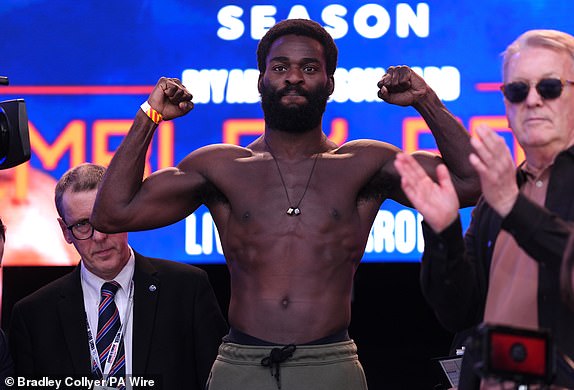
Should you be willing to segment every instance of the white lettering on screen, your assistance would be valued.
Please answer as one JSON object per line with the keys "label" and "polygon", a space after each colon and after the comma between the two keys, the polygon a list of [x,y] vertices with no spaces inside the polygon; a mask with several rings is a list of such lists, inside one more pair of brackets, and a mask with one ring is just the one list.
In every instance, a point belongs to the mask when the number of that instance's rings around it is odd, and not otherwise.
{"label": "white lettering on screen", "polygon": [[[407,254],[415,253],[420,254],[424,249],[424,241],[421,226],[422,216],[417,212],[410,209],[402,209],[394,214],[387,210],[379,210],[370,232],[365,250],[365,254],[378,253],[385,253],[390,254],[394,253]],[[185,227],[185,250],[187,254],[193,256],[210,255],[216,252],[223,256],[223,252],[217,229],[209,212],[196,212],[186,218]]]}
{"label": "white lettering on screen", "polygon": [[[182,72],[182,82],[193,94],[195,103],[202,104],[212,103],[217,104],[251,104],[258,103],[260,97],[257,87],[259,73],[258,69],[200,69],[187,69]],[[330,100],[339,103],[351,102],[355,103],[370,102],[382,102],[377,96],[377,83],[384,74],[386,69],[380,67],[368,68],[360,68],[356,67],[350,69],[338,68],[334,74],[335,82],[335,90]],[[461,80],[460,71],[454,66],[428,66],[423,68],[414,66],[412,68],[417,74],[421,75],[443,101],[453,101],[459,98],[461,89],[460,84]]]}
{"label": "white lettering on screen", "polygon": [[[400,38],[408,38],[412,36],[420,38],[425,38],[429,36],[430,14],[430,6],[423,2],[417,4],[415,8],[406,3],[398,3],[392,13],[382,5],[374,3],[365,4],[356,9],[351,16],[347,7],[337,4],[332,4],[324,7],[317,21],[321,22],[334,39],[344,38],[349,32],[351,26],[358,35],[368,39],[378,39],[389,33],[394,22],[395,27],[395,35]],[[217,19],[221,27],[217,30],[217,36],[224,40],[236,40],[245,36],[246,24],[250,26],[250,37],[255,40],[259,40],[274,24],[283,19],[291,19],[295,18],[314,19],[305,6],[301,5],[293,5],[286,15],[278,15],[278,8],[273,5],[256,5],[250,8],[248,13],[238,5],[227,5],[218,10]],[[249,15],[249,21],[244,20],[244,15]]]}

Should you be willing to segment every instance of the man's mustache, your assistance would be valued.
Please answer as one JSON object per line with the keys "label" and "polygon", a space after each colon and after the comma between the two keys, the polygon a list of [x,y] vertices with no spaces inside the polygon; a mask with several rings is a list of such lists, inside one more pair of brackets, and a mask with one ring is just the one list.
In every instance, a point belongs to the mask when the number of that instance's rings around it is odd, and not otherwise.
{"label": "man's mustache", "polygon": [[297,85],[290,85],[285,87],[278,91],[277,90],[277,95],[280,97],[286,96],[292,92],[296,92],[297,94],[301,96],[308,97],[308,94],[304,89]]}

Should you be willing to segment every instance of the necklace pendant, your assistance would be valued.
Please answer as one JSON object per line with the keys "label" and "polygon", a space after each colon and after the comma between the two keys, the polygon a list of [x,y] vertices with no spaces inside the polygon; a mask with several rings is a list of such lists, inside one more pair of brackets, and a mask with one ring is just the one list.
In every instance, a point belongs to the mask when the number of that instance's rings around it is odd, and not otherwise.
{"label": "necklace pendant", "polygon": [[286,213],[290,216],[297,216],[301,214],[299,207],[289,207]]}

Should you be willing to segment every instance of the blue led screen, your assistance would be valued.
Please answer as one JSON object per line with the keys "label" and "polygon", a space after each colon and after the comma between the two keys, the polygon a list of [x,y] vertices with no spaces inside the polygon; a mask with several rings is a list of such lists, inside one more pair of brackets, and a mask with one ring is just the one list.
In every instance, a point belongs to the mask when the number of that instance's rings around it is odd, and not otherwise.
{"label": "blue led screen", "polygon": [[[517,161],[522,155],[507,127],[501,94],[498,90],[502,50],[521,33],[532,28],[552,28],[574,33],[571,17],[574,13],[574,1],[487,0],[477,1],[306,1],[294,2],[162,0],[125,0],[113,2],[45,0],[3,0],[0,4],[0,75],[8,77],[11,85],[0,87],[0,100],[25,98],[29,120],[32,156],[29,163],[0,173],[0,213],[9,230],[4,264],[66,264],[78,261],[73,249],[62,240],[53,204],[53,189],[56,180],[70,167],[86,161],[107,165],[132,119],[160,76],[179,77],[195,96],[196,107],[188,116],[161,124],[149,152],[147,173],[176,164],[191,151],[206,144],[225,142],[247,145],[260,133],[262,117],[256,85],[257,75],[255,53],[258,40],[275,21],[298,17],[315,19],[329,30],[340,49],[335,89],[323,121],[325,133],[337,143],[362,138],[382,139],[405,150],[435,149],[435,143],[414,109],[388,105],[378,99],[376,83],[390,65],[409,65],[421,74],[471,133],[478,124],[487,123],[505,135]],[[130,242],[140,253],[192,263],[224,262],[216,232],[208,211],[202,207],[184,221],[155,231],[130,233]],[[386,200],[374,224],[363,261],[419,261],[423,246],[418,213]],[[464,209],[461,214],[467,227],[471,209]]]}

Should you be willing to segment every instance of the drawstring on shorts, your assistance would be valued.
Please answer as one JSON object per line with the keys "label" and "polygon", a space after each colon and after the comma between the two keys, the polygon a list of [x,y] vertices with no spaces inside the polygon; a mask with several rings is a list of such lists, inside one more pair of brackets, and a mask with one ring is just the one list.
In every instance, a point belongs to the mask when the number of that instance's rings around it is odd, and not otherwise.
{"label": "drawstring on shorts", "polygon": [[[271,375],[275,377],[277,384],[278,389],[281,390],[280,375],[280,364],[290,358],[296,350],[296,345],[290,344],[281,348],[273,348],[268,356],[261,360],[261,365],[265,367],[269,367],[271,371]],[[273,369],[275,369],[275,373],[273,373]]]}

